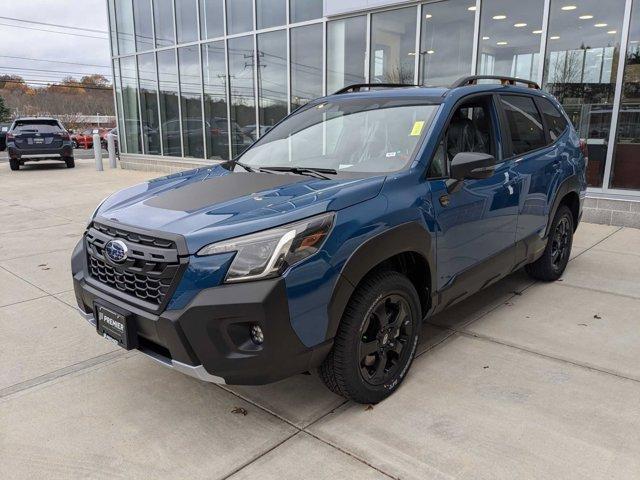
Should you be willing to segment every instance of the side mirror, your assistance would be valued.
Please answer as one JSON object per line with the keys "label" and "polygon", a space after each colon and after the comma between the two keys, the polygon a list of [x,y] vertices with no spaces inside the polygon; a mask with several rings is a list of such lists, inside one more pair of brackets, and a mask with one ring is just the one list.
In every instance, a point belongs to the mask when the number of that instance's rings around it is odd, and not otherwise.
{"label": "side mirror", "polygon": [[491,177],[495,169],[496,160],[492,155],[484,153],[468,152],[459,152],[453,159],[450,166],[450,177],[455,180],[460,181],[467,179],[483,179]]}

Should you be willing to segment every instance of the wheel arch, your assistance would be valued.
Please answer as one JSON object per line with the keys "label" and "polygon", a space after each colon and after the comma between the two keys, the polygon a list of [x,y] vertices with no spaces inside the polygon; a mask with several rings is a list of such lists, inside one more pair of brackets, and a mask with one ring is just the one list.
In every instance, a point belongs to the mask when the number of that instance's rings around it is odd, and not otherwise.
{"label": "wheel arch", "polygon": [[574,226],[574,232],[577,228],[580,215],[580,196],[579,198],[580,184],[579,180],[576,175],[572,175],[564,180],[558,188],[550,210],[546,229],[545,230],[545,237],[548,236],[552,223],[558,209],[562,205],[567,205],[573,214]]}
{"label": "wheel arch", "polygon": [[348,259],[341,271],[328,307],[329,321],[326,334],[327,339],[334,338],[346,307],[353,293],[362,280],[372,272],[382,269],[394,270],[406,275],[413,284],[419,294],[423,318],[431,305],[431,297],[432,287],[435,283],[431,243],[432,238],[428,231],[417,222],[411,222],[394,227],[371,238],[358,247]]}

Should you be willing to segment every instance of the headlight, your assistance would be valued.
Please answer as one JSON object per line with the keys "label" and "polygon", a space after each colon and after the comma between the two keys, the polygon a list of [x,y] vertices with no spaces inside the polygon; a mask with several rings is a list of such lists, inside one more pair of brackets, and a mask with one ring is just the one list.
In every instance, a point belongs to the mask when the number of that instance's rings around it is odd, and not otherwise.
{"label": "headlight", "polygon": [[306,220],[245,236],[205,246],[196,255],[203,256],[231,252],[237,252],[229,268],[225,282],[237,282],[255,280],[275,277],[279,275],[291,266],[309,257],[319,251],[327,237],[334,223],[334,213],[326,213]]}

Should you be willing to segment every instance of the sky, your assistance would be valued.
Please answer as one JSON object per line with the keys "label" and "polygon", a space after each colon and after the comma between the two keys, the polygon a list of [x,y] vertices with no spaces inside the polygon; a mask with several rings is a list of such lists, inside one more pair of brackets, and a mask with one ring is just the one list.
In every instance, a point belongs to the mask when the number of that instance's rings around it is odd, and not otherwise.
{"label": "sky", "polygon": [[97,73],[102,74],[111,80],[110,55],[108,35],[108,18],[105,0],[0,0],[0,74],[18,74],[35,86],[46,81],[57,81],[69,74],[79,80],[82,76]]}

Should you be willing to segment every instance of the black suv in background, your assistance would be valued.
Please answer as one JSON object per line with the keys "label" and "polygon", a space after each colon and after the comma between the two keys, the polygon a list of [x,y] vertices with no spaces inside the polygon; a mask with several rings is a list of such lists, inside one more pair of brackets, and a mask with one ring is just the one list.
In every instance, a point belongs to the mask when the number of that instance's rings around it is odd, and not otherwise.
{"label": "black suv in background", "polygon": [[28,161],[55,160],[65,161],[67,168],[73,168],[75,164],[73,154],[73,145],[69,134],[59,121],[53,118],[19,118],[14,121],[6,135],[6,141],[11,170],[17,170]]}
{"label": "black suv in background", "polygon": [[10,128],[11,124],[0,123],[0,152],[6,150],[6,134]]}

